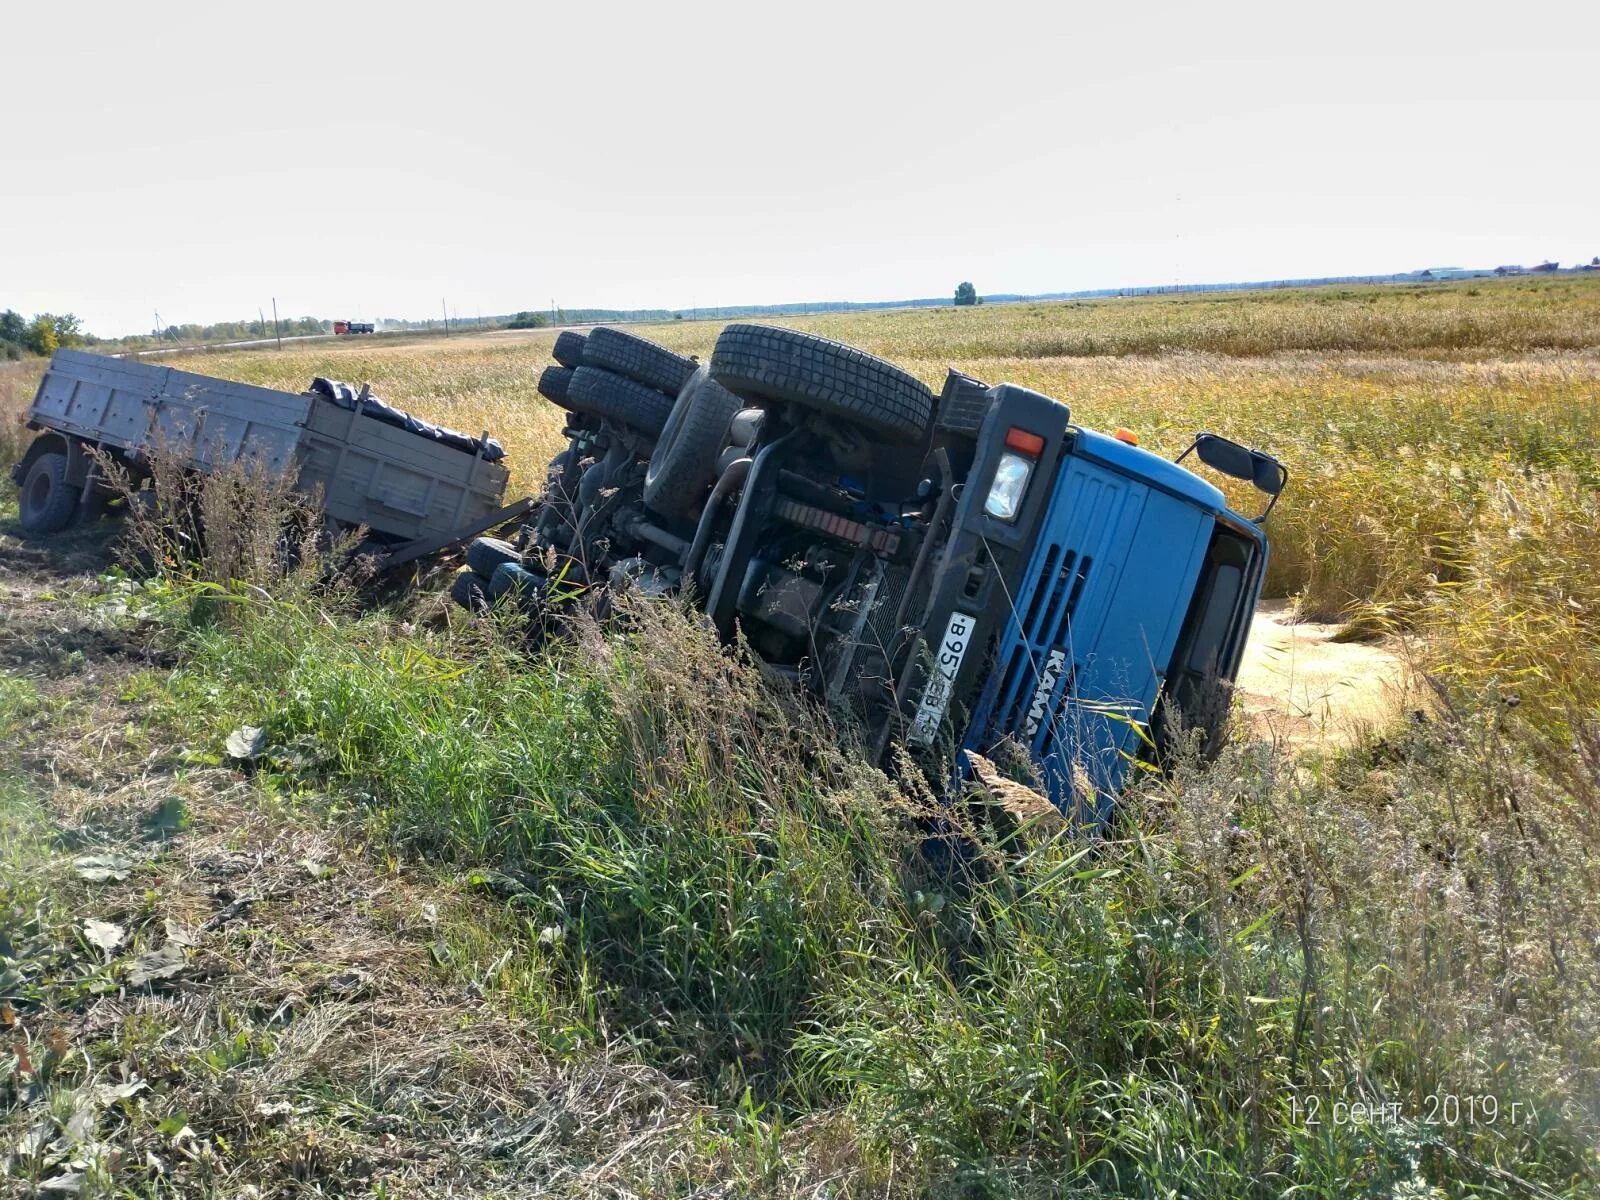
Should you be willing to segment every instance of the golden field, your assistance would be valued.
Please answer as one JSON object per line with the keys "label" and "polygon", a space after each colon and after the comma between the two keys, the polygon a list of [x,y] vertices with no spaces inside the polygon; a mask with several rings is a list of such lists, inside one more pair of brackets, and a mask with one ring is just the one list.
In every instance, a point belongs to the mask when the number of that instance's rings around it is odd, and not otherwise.
{"label": "golden field", "polygon": [[[1585,1198],[1600,1185],[1600,466],[1600,279],[1536,279],[1425,289],[1373,288],[820,316],[796,323],[886,354],[936,385],[947,366],[1056,394],[1089,426],[1126,425],[1167,454],[1207,427],[1278,452],[1294,474],[1273,521],[1273,591],[1362,635],[1399,632],[1435,687],[1415,719],[1374,722],[1350,742],[1298,745],[1244,726],[1214,764],[1185,761],[1118,796],[1115,823],[1091,843],[943,809],[975,854],[960,870],[929,851],[925,784],[841,750],[838,729],[666,606],[640,606],[623,629],[581,628],[532,650],[519,621],[475,621],[424,590],[371,604],[311,569],[251,581],[182,564],[135,582],[90,562],[72,579],[73,543],[23,548],[0,522],[0,939],[19,978],[11,1048],[0,1044],[0,1175],[38,1187],[72,1152],[85,1161],[81,1196],[207,1194],[245,1182],[262,1196],[395,1195],[1050,1197]],[[315,373],[356,381],[428,417],[507,442],[518,488],[536,487],[562,422],[533,391],[553,333],[354,341],[191,357],[176,365],[297,390]],[[170,986],[128,982],[176,929],[198,931]],[[676,321],[643,333],[704,356],[718,326]],[[98,884],[73,866],[87,847],[122,852],[128,878]],[[0,405],[21,411],[42,363],[0,368]],[[245,722],[266,740],[252,766],[222,756]],[[126,1079],[145,1090],[99,1112]]]}
{"label": "golden field", "polygon": [[[1418,287],[1333,288],[817,315],[782,322],[851,342],[899,363],[937,388],[949,366],[992,382],[1012,381],[1067,401],[1079,423],[1098,428],[1129,427],[1154,451],[1175,455],[1198,429],[1212,430],[1276,453],[1291,471],[1291,487],[1272,519],[1273,560],[1268,594],[1297,598],[1306,615],[1435,627],[1461,648],[1448,667],[1476,684],[1514,673],[1529,694],[1589,694],[1588,672],[1571,672],[1572,648],[1600,642],[1600,587],[1588,566],[1600,552],[1596,496],[1600,465],[1600,280],[1568,277]],[[371,384],[378,395],[472,434],[487,429],[510,450],[514,489],[534,490],[561,440],[561,413],[534,391],[554,331],[339,343],[189,356],[173,366],[296,390],[317,373]],[[634,330],[684,353],[708,356],[722,322],[680,321]]]}

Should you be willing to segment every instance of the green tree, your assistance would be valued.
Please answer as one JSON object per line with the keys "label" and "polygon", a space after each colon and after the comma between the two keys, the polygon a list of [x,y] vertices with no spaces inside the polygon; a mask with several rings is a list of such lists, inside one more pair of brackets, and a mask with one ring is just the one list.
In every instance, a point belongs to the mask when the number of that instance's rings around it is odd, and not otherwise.
{"label": "green tree", "polygon": [[0,312],[0,358],[17,359],[29,346],[29,323],[18,313],[10,309]]}
{"label": "green tree", "polygon": [[81,321],[75,314],[48,315],[53,324],[56,340],[59,346],[68,347],[82,345],[85,339]]}
{"label": "green tree", "polygon": [[37,355],[52,355],[59,345],[54,318],[49,314],[40,314],[34,318],[28,329],[28,345]]}
{"label": "green tree", "polygon": [[975,287],[970,281],[963,281],[956,287],[954,297],[954,304],[958,306],[973,306],[980,302]]}
{"label": "green tree", "polygon": [[549,323],[547,318],[543,313],[528,311],[522,311],[515,314],[506,327],[513,329],[543,328]]}

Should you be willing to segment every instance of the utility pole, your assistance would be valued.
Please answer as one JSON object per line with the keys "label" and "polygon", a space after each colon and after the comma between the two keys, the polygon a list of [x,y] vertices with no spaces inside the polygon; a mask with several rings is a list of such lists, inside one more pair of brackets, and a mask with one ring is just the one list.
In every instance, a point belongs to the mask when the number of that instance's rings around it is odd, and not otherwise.
{"label": "utility pole", "polygon": [[442,297],[441,302],[441,307],[443,315],[445,335],[449,336],[450,329],[449,314],[446,302]]}
{"label": "utility pole", "polygon": [[262,338],[266,337],[266,326],[263,309],[258,305],[258,316]]}
{"label": "utility pole", "polygon": [[155,328],[154,332],[158,341],[164,340],[163,329],[160,316],[158,309],[154,310]]}
{"label": "utility pole", "polygon": [[277,349],[281,351],[281,334],[275,296],[272,299],[272,305],[274,312],[274,333],[277,343]]}

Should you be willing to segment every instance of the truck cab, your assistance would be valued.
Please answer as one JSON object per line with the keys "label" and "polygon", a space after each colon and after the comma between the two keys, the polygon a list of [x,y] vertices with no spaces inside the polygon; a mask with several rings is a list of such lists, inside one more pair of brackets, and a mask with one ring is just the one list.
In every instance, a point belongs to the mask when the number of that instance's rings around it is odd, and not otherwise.
{"label": "truck cab", "polygon": [[[952,370],[924,437],[909,445],[860,437],[807,407],[767,403],[757,421],[737,501],[696,572],[709,614],[726,637],[741,630],[756,652],[862,723],[866,742],[881,755],[894,741],[909,745],[936,776],[965,773],[967,752],[1000,757],[1007,746],[1024,751],[1038,782],[1060,809],[1089,823],[1102,823],[1135,762],[1164,763],[1190,739],[1202,755],[1216,752],[1225,731],[1231,690],[1265,576],[1268,546],[1261,522],[1234,511],[1222,490],[1187,467],[1140,448],[1125,430],[1110,435],[1075,425],[1067,404],[1014,384],[988,385]],[[1184,456],[1259,488],[1275,502],[1288,477],[1276,460],[1213,434],[1200,434]]]}
{"label": "truck cab", "polygon": [[[992,755],[1006,740],[1024,749],[1052,801],[1065,811],[1102,822],[1134,762],[1167,759],[1186,736],[1198,736],[1202,753],[1215,752],[1224,730],[1232,687],[1265,575],[1268,547],[1262,526],[1231,509],[1221,489],[1181,466],[1138,447],[1127,434],[1109,435],[1071,424],[1067,406],[1025,389],[1003,385],[986,391],[987,411],[923,621],[929,649],[906,734],[909,743],[931,749],[945,739],[950,747]],[[1203,434],[1208,461],[1242,458],[1276,496],[1285,478],[1275,461]]]}
{"label": "truck cab", "polygon": [[[687,592],[725,640],[743,639],[769,670],[815,693],[884,762],[903,744],[942,791],[959,782],[973,753],[1017,762],[1063,811],[1089,825],[1102,823],[1135,763],[1163,765],[1184,746],[1214,753],[1226,729],[1230,694],[1264,578],[1268,551],[1263,525],[1288,476],[1273,457],[1205,432],[1174,462],[1142,449],[1126,430],[1108,434],[1075,425],[1067,403],[1014,384],[990,385],[952,369],[938,397],[917,378],[861,350],[802,331],[735,323],[724,329],[708,364],[677,363],[689,380],[660,419],[660,371],[640,367],[668,352],[610,330],[606,339],[628,349],[607,361],[632,380],[610,381],[616,403],[590,404],[605,427],[629,428],[630,475],[603,474],[603,487],[577,490],[569,523],[606,534],[582,540],[581,578]],[[1223,490],[1186,466],[1188,459],[1267,495],[1266,511],[1251,519],[1232,508]],[[579,554],[543,520],[521,552],[521,568]],[[570,392],[556,401],[581,411],[584,379],[598,380],[586,346]],[[597,469],[575,441],[568,454],[589,478]],[[651,483],[672,476],[679,484],[665,491]]]}

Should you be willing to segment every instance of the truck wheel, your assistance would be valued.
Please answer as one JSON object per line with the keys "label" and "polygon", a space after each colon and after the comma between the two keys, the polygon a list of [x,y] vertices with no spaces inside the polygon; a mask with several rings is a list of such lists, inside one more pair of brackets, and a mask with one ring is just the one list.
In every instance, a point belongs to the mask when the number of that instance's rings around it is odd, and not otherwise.
{"label": "truck wheel", "polygon": [[52,451],[37,455],[22,481],[19,500],[19,514],[21,527],[29,534],[44,535],[65,529],[74,519],[81,491],[67,482],[68,457],[65,453]]}
{"label": "truck wheel", "polygon": [[675,402],[648,465],[643,490],[644,504],[669,519],[694,517],[714,479],[716,464],[732,417],[742,406],[741,400],[709,377],[709,369],[703,365],[693,373]]}
{"label": "truck wheel", "polygon": [[465,556],[467,565],[472,572],[486,579],[490,579],[498,567],[505,563],[520,563],[521,555],[511,542],[500,539],[480,536],[469,545]]}
{"label": "truck wheel", "polygon": [[474,572],[465,571],[458,574],[451,586],[450,595],[453,601],[470,612],[478,614],[488,611],[490,604],[488,593],[488,581]]}
{"label": "truck wheel", "polygon": [[542,371],[538,384],[539,393],[554,403],[564,408],[570,407],[567,394],[573,370],[563,366],[548,366]]}
{"label": "truck wheel", "polygon": [[536,596],[546,583],[544,578],[529,571],[515,563],[505,563],[495,570],[488,583],[487,594],[491,602],[497,601],[507,594],[514,594],[519,598]]}
{"label": "truck wheel", "polygon": [[552,358],[563,367],[574,369],[582,365],[585,346],[587,340],[584,335],[570,330],[559,332],[552,350]]}
{"label": "truck wheel", "polygon": [[603,368],[672,396],[677,396],[696,368],[696,363],[643,338],[606,327],[598,327],[590,332],[583,351],[583,365]]}
{"label": "truck wheel", "polygon": [[568,408],[623,423],[650,435],[658,434],[664,426],[671,411],[674,399],[652,388],[607,370],[586,365],[575,370],[568,386]]}
{"label": "truck wheel", "polygon": [[924,383],[892,364],[856,348],[812,334],[780,328],[738,323],[728,325],[719,336],[711,360],[711,376],[731,392],[755,402],[763,400],[787,403],[855,423],[894,441],[916,441],[926,432],[933,406],[932,392]]}

